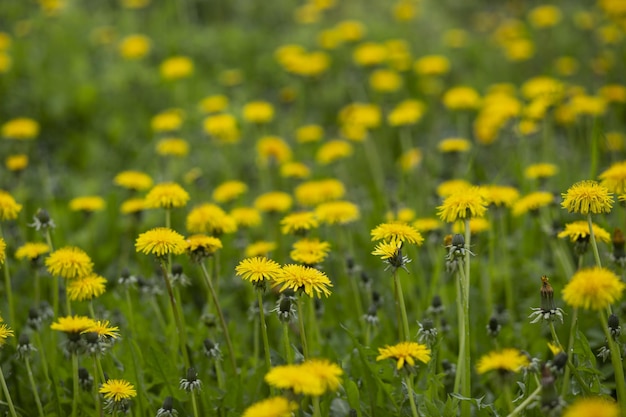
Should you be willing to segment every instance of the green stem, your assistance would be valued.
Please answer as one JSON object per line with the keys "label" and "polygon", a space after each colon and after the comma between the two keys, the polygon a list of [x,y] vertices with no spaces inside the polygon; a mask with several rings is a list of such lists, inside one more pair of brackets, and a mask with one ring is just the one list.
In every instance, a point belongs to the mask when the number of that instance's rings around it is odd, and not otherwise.
{"label": "green stem", "polygon": [[127,285],[125,289],[125,295],[128,311],[129,322],[131,333],[133,337],[136,337],[137,335],[134,318],[134,311],[132,303],[132,299],[130,293],[130,289],[128,285]]}
{"label": "green stem", "polygon": [[29,381],[38,411],[40,417],[44,417],[45,416],[41,402],[35,382],[30,364],[30,359],[27,357],[25,357],[25,363]]}
{"label": "green stem", "polygon": [[561,344],[555,329],[554,324],[552,320],[549,321],[549,325],[551,332],[552,338],[559,348],[563,349],[563,347]]}
{"label": "green stem", "polygon": [[237,369],[235,357],[235,352],[233,348],[230,336],[222,310],[220,306],[218,298],[205,265],[204,263],[200,263],[204,278],[207,284],[214,304],[217,312],[227,345],[229,351],[230,361],[234,372],[236,373]]}
{"label": "green stem", "polygon": [[[102,410],[102,406],[100,398],[99,392],[98,392],[100,384],[100,378],[98,369],[97,362],[94,360],[94,377],[95,395],[95,399],[97,415],[98,416],[102,417],[103,413]],[[106,379],[102,379],[103,383]],[[94,353],[94,359],[96,355]]]}
{"label": "green stem", "polygon": [[[573,349],[575,339],[575,335],[577,331],[577,323],[578,309],[574,308],[572,315],[572,320],[570,326],[570,331],[566,353],[568,356],[568,364],[572,363],[572,359]],[[568,366],[565,370],[561,392],[561,396],[565,397],[569,389],[569,381],[572,367]]]}
{"label": "green stem", "polygon": [[302,296],[301,295],[297,297],[298,316],[300,331],[300,335],[302,346],[303,354],[305,359],[309,359],[309,353],[306,336],[304,322],[304,313],[302,305],[302,299],[301,301]]}
{"label": "green stem", "polygon": [[185,367],[187,370],[190,366],[187,350],[186,332],[182,325],[173,291],[171,285],[168,272],[164,261],[160,260],[160,265],[162,270],[163,278],[165,281],[166,287],[168,294],[172,311],[177,329],[179,345],[182,353]]}
{"label": "green stem", "polygon": [[621,408],[621,414],[626,416],[626,383],[624,377],[623,364],[621,354],[621,348],[615,341],[609,330],[607,316],[605,312],[599,311],[599,316],[603,330],[608,342],[611,355],[611,358],[614,370],[614,379],[615,379],[618,402]]}
{"label": "green stem", "polygon": [[268,372],[271,368],[271,360],[269,342],[263,302],[261,290],[257,289],[257,298],[259,307],[260,323],[262,337],[264,348],[265,365]]}
{"label": "green stem", "polygon": [[293,362],[293,357],[291,349],[289,334],[288,322],[283,320],[282,325],[283,334],[282,336],[285,353],[285,359],[288,364],[292,364]]}
{"label": "green stem", "polygon": [[313,409],[313,417],[322,417],[320,407],[320,403],[319,396],[314,396],[312,397]]}
{"label": "green stem", "polygon": [[223,371],[221,367],[220,360],[216,358],[215,361],[215,369],[218,386],[220,390],[224,391],[225,387],[224,382]]}
{"label": "green stem", "polygon": [[316,315],[315,300],[313,297],[309,297],[308,302],[309,300],[308,316],[309,314],[309,330],[310,328],[309,337],[309,342],[310,351],[314,354],[319,354],[318,348],[318,344],[321,337],[318,324]]}
{"label": "green stem", "polygon": [[509,412],[510,413],[512,413],[514,409],[513,406],[513,401],[510,384],[504,383],[503,391],[504,391],[505,402],[506,402]]}
{"label": "green stem", "polygon": [[534,401],[537,396],[541,393],[542,389],[541,385],[539,385],[527,398],[510,413],[507,417],[514,417],[518,415],[530,404]]}
{"label": "green stem", "polygon": [[419,414],[415,403],[413,385],[409,376],[410,375],[405,374],[404,377],[404,381],[406,386],[412,414],[412,417],[419,417]]}
{"label": "green stem", "polygon": [[587,219],[589,228],[590,242],[592,247],[595,260],[597,266],[601,268],[602,266],[596,241],[593,229],[593,225],[591,217],[591,216],[590,212],[587,216]]}
{"label": "green stem", "polygon": [[403,340],[410,340],[410,334],[406,309],[404,301],[403,293],[401,283],[397,271],[397,267],[394,271],[393,277],[397,292],[397,302],[400,308],[403,333]]}
{"label": "green stem", "polygon": [[[464,361],[464,372],[462,378],[462,386],[461,394],[467,398],[471,398],[471,374],[470,323],[470,301],[469,297],[470,287],[470,252],[471,242],[470,219],[465,217],[465,252],[464,267],[465,269],[463,278],[464,282],[463,305],[464,310],[463,314],[464,324],[464,331],[463,338],[465,339],[463,357]],[[469,401],[464,401],[461,405],[461,417],[470,417],[471,405]]]}
{"label": "green stem", "polygon": [[40,304],[41,296],[41,287],[39,269],[37,268],[33,268],[34,270],[35,291],[35,297],[34,295],[35,300],[35,304],[38,305]]}
{"label": "green stem", "polygon": [[17,417],[16,411],[13,404],[4,376],[4,375],[2,370],[0,366],[0,384],[1,382],[3,392],[6,397],[10,412],[12,417]]}
{"label": "green stem", "polygon": [[73,385],[72,413],[71,416],[73,417],[77,417],[78,405],[79,392],[78,369],[78,357],[76,353],[72,353],[72,363]]}
{"label": "green stem", "polygon": [[192,405],[193,409],[193,413],[194,417],[199,417],[198,407],[196,398],[195,393],[192,389],[191,393]]}
{"label": "green stem", "polygon": [[453,388],[453,392],[457,393],[460,392],[461,381],[464,373],[464,363],[462,360],[462,356],[465,349],[465,339],[464,337],[465,331],[464,327],[465,323],[463,316],[463,296],[464,292],[463,287],[463,273],[460,267],[457,271],[455,279],[456,283],[456,294],[457,320],[459,328],[459,347],[458,360],[455,377],[455,380]]}

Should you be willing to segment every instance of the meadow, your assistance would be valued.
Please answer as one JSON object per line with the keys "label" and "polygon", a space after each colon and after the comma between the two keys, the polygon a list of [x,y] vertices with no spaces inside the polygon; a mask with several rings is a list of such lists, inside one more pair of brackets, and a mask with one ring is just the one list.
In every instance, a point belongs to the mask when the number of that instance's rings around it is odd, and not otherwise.
{"label": "meadow", "polygon": [[556,2],[419,0],[369,1],[33,0],[0,2],[0,270],[0,414],[15,417],[90,416],[349,417],[626,416],[625,343],[620,327],[625,315],[626,241],[626,1],[614,0]]}

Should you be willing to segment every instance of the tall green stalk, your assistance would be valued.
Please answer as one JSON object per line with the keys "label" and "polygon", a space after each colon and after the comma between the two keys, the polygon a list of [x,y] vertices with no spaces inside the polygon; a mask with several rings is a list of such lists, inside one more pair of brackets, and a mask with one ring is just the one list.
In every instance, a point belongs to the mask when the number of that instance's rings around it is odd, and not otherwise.
{"label": "tall green stalk", "polygon": [[186,369],[190,368],[190,363],[187,350],[187,346],[186,331],[182,324],[174,295],[168,274],[167,268],[164,261],[162,260],[158,263],[160,263],[168,294],[173,316],[174,318],[178,336],[179,346],[180,347]]}
{"label": "tall green stalk", "polygon": [[30,363],[30,359],[27,355],[24,359],[25,359],[25,364],[29,381],[38,411],[40,417],[45,417],[43,409],[34,378]]}
{"label": "tall green stalk", "polygon": [[261,331],[264,348],[264,353],[266,368],[268,372],[271,368],[271,360],[269,342],[267,330],[267,324],[266,324],[264,308],[263,303],[262,293],[260,289],[256,289],[259,308],[260,322]]}
{"label": "tall green stalk", "polygon": [[[17,417],[17,415],[11,396],[7,386],[5,378],[2,370],[0,366],[0,384],[2,385],[2,389],[7,400],[11,417]],[[73,416],[75,417],[75,415],[73,412]]]}
{"label": "tall green stalk", "polygon": [[304,358],[307,359],[309,358],[309,353],[307,340],[305,331],[304,318],[304,313],[302,305],[302,295],[297,297],[298,318],[299,322],[300,334],[303,352]]}
{"label": "tall green stalk", "polygon": [[411,381],[411,379],[408,374],[405,373],[404,378],[404,382],[406,386],[410,405],[412,414],[412,417],[419,417],[419,414],[415,403],[413,385]]}
{"label": "tall green stalk", "polygon": [[[459,362],[463,364],[463,370],[461,388],[461,394],[467,398],[471,398],[471,353],[470,344],[471,340],[470,335],[470,308],[469,304],[470,282],[470,258],[471,254],[470,250],[471,242],[470,220],[466,217],[465,222],[465,251],[463,281],[463,309],[464,331],[462,337],[464,341],[463,345],[464,347],[462,354],[464,358],[459,358]],[[471,412],[471,405],[469,401],[463,401],[461,405],[461,417],[469,417]]]}
{"label": "tall green stalk", "polygon": [[610,333],[609,329],[607,316],[608,312],[599,311],[599,318],[609,346],[612,364],[614,369],[614,377],[616,385],[617,396],[621,411],[622,416],[626,416],[626,383],[624,377],[623,363],[621,355],[621,345],[617,344]]}
{"label": "tall green stalk", "polygon": [[397,301],[400,310],[403,333],[402,338],[405,341],[410,339],[410,333],[409,329],[408,320],[403,294],[401,283],[398,274],[397,268],[394,268],[394,272],[393,277],[396,288],[397,296]]}

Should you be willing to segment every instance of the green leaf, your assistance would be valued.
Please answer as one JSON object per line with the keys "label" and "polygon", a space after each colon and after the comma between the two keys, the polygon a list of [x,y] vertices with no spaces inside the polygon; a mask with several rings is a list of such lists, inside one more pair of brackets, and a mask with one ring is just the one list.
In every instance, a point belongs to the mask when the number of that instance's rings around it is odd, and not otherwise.
{"label": "green leaf", "polygon": [[355,382],[349,379],[344,385],[346,392],[349,404],[351,408],[356,410],[358,417],[361,417],[362,415],[360,403],[360,397],[359,390]]}

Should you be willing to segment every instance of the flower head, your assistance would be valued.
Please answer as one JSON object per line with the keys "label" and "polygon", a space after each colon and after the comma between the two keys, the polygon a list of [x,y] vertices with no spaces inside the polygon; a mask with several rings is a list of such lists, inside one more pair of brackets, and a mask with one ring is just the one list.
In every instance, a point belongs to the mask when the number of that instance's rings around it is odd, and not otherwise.
{"label": "flower head", "polygon": [[347,224],[359,219],[360,215],[359,207],[355,204],[347,201],[343,201],[332,201],[320,204],[316,207],[315,212],[318,219],[321,223],[330,224]]}
{"label": "flower head", "polygon": [[400,242],[416,244],[418,246],[422,244],[424,240],[421,234],[412,226],[405,223],[394,222],[392,223],[383,223],[374,228],[371,232],[372,240],[387,240],[395,243]]}
{"label": "flower head", "polygon": [[598,213],[607,213],[611,211],[613,200],[613,196],[605,186],[599,185],[596,181],[584,180],[572,185],[567,192],[562,194],[563,199],[562,206],[570,212],[574,212],[583,214]]}
{"label": "flower head", "polygon": [[622,161],[616,163],[612,165],[606,170],[599,175],[601,182],[600,184],[605,187],[611,192],[618,194],[626,194],[626,161]]}
{"label": "flower head", "polygon": [[327,298],[331,293],[328,288],[333,286],[326,274],[314,268],[306,266],[289,264],[282,267],[281,272],[274,279],[273,286],[283,285],[280,289],[281,292],[287,289],[291,289],[295,291],[302,291],[311,297],[325,295]]}
{"label": "flower head", "polygon": [[106,279],[96,274],[91,274],[73,279],[68,283],[67,288],[68,296],[70,300],[75,301],[91,300],[92,299],[101,296],[105,291],[105,285],[107,281]]}
{"label": "flower head", "polygon": [[493,370],[496,370],[502,373],[513,372],[519,372],[523,367],[528,366],[530,362],[527,356],[517,349],[513,348],[509,348],[498,351],[494,351],[482,356],[479,360],[476,367],[479,374],[483,374]]}
{"label": "flower head", "polygon": [[266,257],[272,252],[276,250],[277,246],[276,242],[270,241],[258,241],[251,243],[246,247],[245,252],[245,257],[256,257],[260,256],[262,257]]}
{"label": "flower head", "polygon": [[105,399],[111,399],[116,402],[131,399],[137,395],[136,391],[133,385],[128,382],[129,381],[118,379],[110,379],[103,383],[99,389],[99,393],[103,394]]}
{"label": "flower head", "polygon": [[156,184],[148,193],[146,196],[146,205],[151,208],[164,208],[168,209],[171,208],[182,207],[186,205],[190,197],[188,193],[179,185],[171,182]]}
{"label": "flower head", "polygon": [[126,200],[121,204],[120,208],[120,212],[124,214],[139,214],[147,209],[146,202],[144,198],[131,198]]}
{"label": "flower head", "polygon": [[1,323],[0,326],[0,347],[4,346],[8,337],[13,337],[14,333],[12,329],[5,323]]}
{"label": "flower head", "polygon": [[607,269],[599,267],[587,268],[577,271],[563,290],[563,299],[569,305],[576,308],[581,307],[585,309],[600,310],[619,300],[626,286],[616,274]]}
{"label": "flower head", "polygon": [[241,261],[236,268],[236,275],[241,276],[242,279],[250,281],[254,283],[268,281],[272,281],[281,274],[281,266],[276,262],[270,259],[259,256],[258,257],[248,258]]}
{"label": "flower head", "polygon": [[12,220],[16,219],[18,214],[22,210],[22,205],[16,203],[13,197],[7,192],[3,190],[0,190],[0,220]]}
{"label": "flower head", "polygon": [[310,359],[298,365],[287,365],[275,367],[268,372],[265,377],[266,382],[272,386],[282,389],[290,389],[296,394],[301,394],[315,396],[320,396],[329,391],[336,391],[340,383],[340,377],[343,373],[342,369],[337,365],[325,359]]}
{"label": "flower head", "polygon": [[259,210],[255,208],[251,207],[238,207],[231,210],[230,215],[235,221],[236,225],[239,227],[255,227],[260,225],[262,221],[261,215]]}
{"label": "flower head", "polygon": [[89,317],[83,316],[71,316],[61,317],[55,322],[51,324],[50,328],[53,330],[57,330],[69,334],[79,334],[91,327],[95,325],[95,321]]}
{"label": "flower head", "polygon": [[[590,234],[588,222],[583,220],[584,221],[577,221],[566,224],[564,230],[557,235],[560,238],[564,238],[569,237],[571,242],[575,242],[579,240],[587,239]],[[607,243],[611,242],[611,238],[610,233],[594,223],[592,225],[595,239]]]}
{"label": "flower head", "polygon": [[196,234],[188,237],[186,240],[187,244],[187,250],[193,259],[198,260],[212,255],[223,247],[222,243],[220,239],[212,236],[208,236],[200,234]]}
{"label": "flower head", "polygon": [[425,345],[414,342],[402,342],[392,346],[387,345],[387,346],[378,349],[379,354],[376,359],[378,361],[386,359],[393,359],[397,361],[396,367],[399,370],[406,366],[415,367],[416,360],[427,364],[431,358],[431,350]]}
{"label": "flower head", "polygon": [[442,223],[439,219],[433,218],[418,218],[413,221],[412,225],[415,229],[421,233],[426,233],[434,231],[442,228]]}
{"label": "flower head", "polygon": [[157,153],[161,156],[183,157],[189,154],[189,143],[185,140],[181,138],[173,137],[167,137],[169,138],[164,138],[158,141],[155,148]]}
{"label": "flower head", "polygon": [[188,215],[186,221],[186,227],[189,232],[196,233],[205,233],[213,235],[221,235],[227,233],[234,233],[237,229],[237,224],[235,219],[227,214],[222,208],[214,204],[209,203],[205,203],[193,208]]}
{"label": "flower head", "polygon": [[36,138],[39,133],[40,127],[38,122],[29,118],[16,118],[10,120],[3,124],[1,128],[2,136],[8,139],[24,140]]}
{"label": "flower head", "polygon": [[298,410],[298,405],[294,402],[290,401],[283,397],[273,397],[258,402],[248,407],[243,413],[242,417],[291,417],[294,411]]}
{"label": "flower head", "polygon": [[294,191],[297,202],[301,205],[306,206],[316,206],[322,203],[337,200],[343,197],[346,191],[344,185],[341,181],[334,179],[326,179],[324,180],[307,181],[297,186]]}
{"label": "flower head", "polygon": [[75,211],[91,212],[100,211],[105,208],[105,201],[102,197],[98,196],[84,196],[80,197],[77,197],[70,200],[69,205],[70,210]]}
{"label": "flower head", "polygon": [[471,87],[465,86],[456,86],[446,91],[443,97],[443,103],[448,109],[455,110],[466,110],[475,109],[480,106],[481,98],[477,91]]}
{"label": "flower head", "polygon": [[474,217],[482,217],[486,211],[486,202],[479,187],[472,187],[456,192],[445,199],[442,205],[438,207],[438,216],[444,221],[451,223],[455,222],[456,220]]}
{"label": "flower head", "polygon": [[142,58],[148,54],[150,50],[151,43],[149,38],[143,35],[137,34],[126,36],[121,42],[118,47],[119,52],[122,57],[129,60],[137,60]]}
{"label": "flower head", "polygon": [[283,234],[287,234],[304,235],[310,230],[318,226],[318,222],[314,212],[305,211],[299,212],[288,215],[281,220],[281,230]]}
{"label": "flower head", "polygon": [[577,400],[564,410],[562,417],[579,417],[583,416],[604,417],[618,417],[621,415],[619,405],[611,400],[601,397],[588,397],[584,398],[581,398]]}
{"label": "flower head", "polygon": [[212,194],[213,200],[219,203],[225,203],[234,200],[238,198],[248,190],[248,186],[243,182],[234,180],[232,181],[227,181],[223,183],[216,187]]}
{"label": "flower head", "polygon": [[514,203],[519,197],[519,191],[515,188],[510,186],[490,185],[481,187],[485,199],[488,204],[492,204],[496,206],[500,206],[511,207]]}
{"label": "flower head", "polygon": [[471,147],[471,142],[464,138],[447,138],[440,141],[438,145],[438,150],[442,153],[464,153],[469,151]]}
{"label": "flower head", "polygon": [[254,207],[263,212],[284,212],[290,209],[293,203],[292,197],[288,194],[284,192],[278,191],[274,191],[265,193],[257,197],[254,202]]}
{"label": "flower head", "polygon": [[149,175],[139,171],[122,171],[115,176],[113,181],[116,185],[132,190],[139,190],[137,191],[145,190],[153,186],[153,180]]}
{"label": "flower head", "polygon": [[96,333],[99,337],[115,339],[119,338],[119,328],[116,326],[111,326],[109,320],[98,320],[93,322],[93,324],[85,329],[82,333]]}
{"label": "flower head", "polygon": [[316,239],[310,239],[306,238],[298,241],[293,244],[293,248],[290,254],[290,258],[294,261],[310,266],[319,264],[325,260],[330,250],[330,243]]}
{"label": "flower head", "polygon": [[523,197],[516,201],[513,205],[512,212],[514,216],[520,216],[528,212],[535,212],[540,208],[548,205],[554,202],[554,196],[552,193],[544,191],[537,191],[529,194]]}
{"label": "flower head", "polygon": [[139,235],[136,240],[135,247],[137,252],[141,252],[145,254],[153,254],[160,257],[170,254],[174,254],[175,255],[183,253],[187,248],[187,244],[183,236],[171,229],[163,227],[159,227],[150,230]]}
{"label": "flower head", "polygon": [[558,168],[556,165],[549,163],[537,163],[539,164],[534,164],[527,167],[524,172],[525,177],[529,179],[539,179],[546,178],[554,176],[558,172]]}
{"label": "flower head", "polygon": [[193,61],[189,58],[185,56],[175,56],[167,59],[161,63],[160,68],[161,77],[167,80],[174,80],[179,79],[186,78],[192,75],[194,71],[194,65]]}
{"label": "flower head", "polygon": [[333,363],[326,359],[309,359],[300,365],[302,372],[313,375],[318,378],[324,392],[337,390],[341,382],[340,378],[343,374],[343,371],[337,364]]}
{"label": "flower head", "polygon": [[274,116],[274,109],[271,103],[263,101],[252,101],[243,106],[243,119],[249,122],[262,124],[270,122]]}
{"label": "flower head", "polygon": [[5,166],[9,171],[18,173],[24,170],[28,166],[29,160],[28,155],[24,154],[15,154],[13,155],[9,155],[5,160]]}
{"label": "flower head", "polygon": [[72,279],[85,276],[91,273],[93,266],[91,259],[83,250],[76,247],[64,247],[53,252],[46,258],[45,263],[49,273],[54,276],[60,276],[67,279]]}

